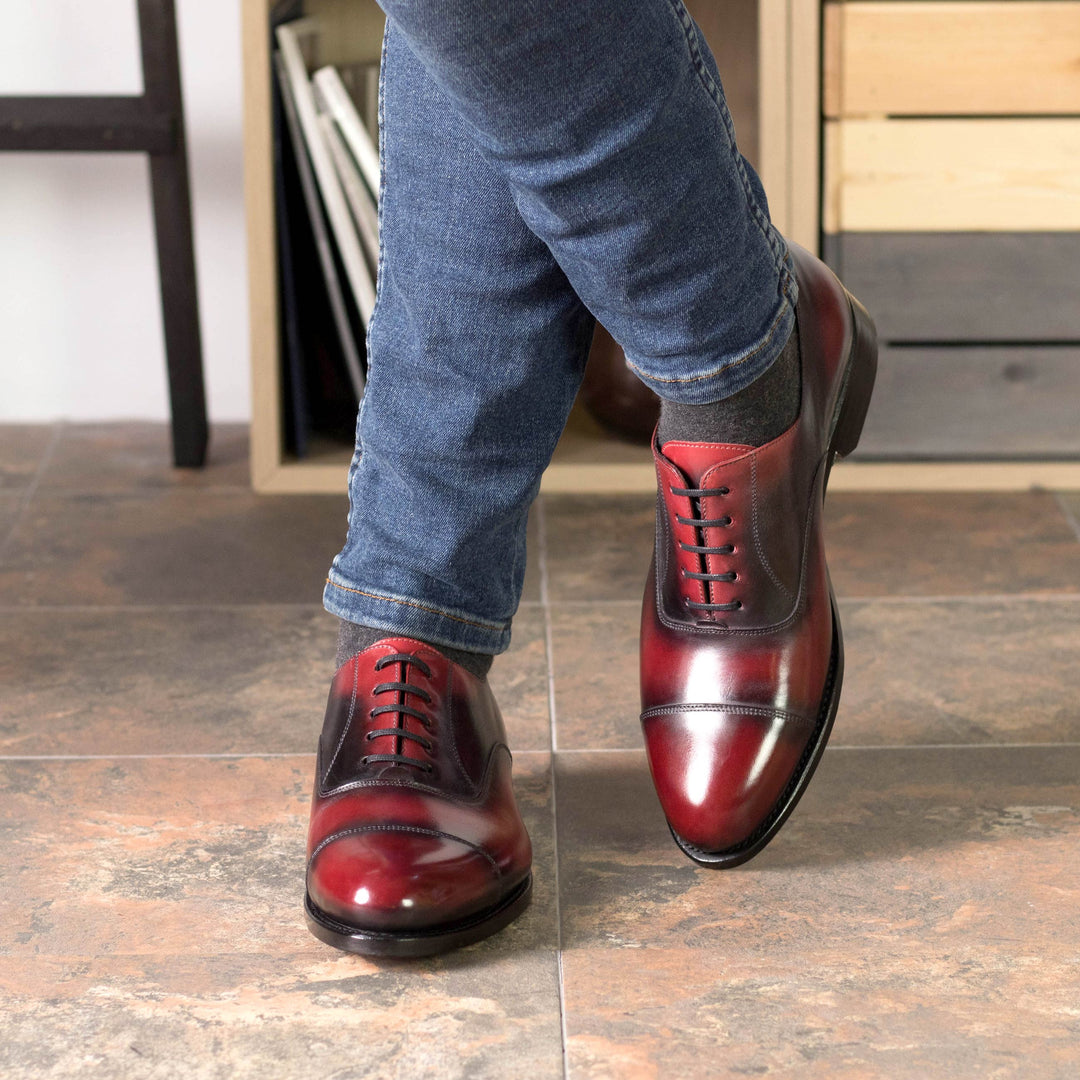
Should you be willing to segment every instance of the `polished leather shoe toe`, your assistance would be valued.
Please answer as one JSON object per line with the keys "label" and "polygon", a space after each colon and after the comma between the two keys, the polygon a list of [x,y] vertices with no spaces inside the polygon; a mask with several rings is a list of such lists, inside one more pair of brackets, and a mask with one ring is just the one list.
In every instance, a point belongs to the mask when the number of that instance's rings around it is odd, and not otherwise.
{"label": "polished leather shoe toe", "polygon": [[731,850],[747,840],[777,803],[803,755],[812,727],[800,718],[790,719],[763,711],[729,706],[644,717],[642,722],[649,761],[657,792],[672,831],[688,846],[703,852]]}
{"label": "polished leather shoe toe", "polygon": [[732,867],[756,855],[774,836],[804,792],[823,751],[835,717],[843,675],[842,635],[824,553],[823,500],[832,461],[854,449],[861,432],[875,378],[877,350],[873,320],[823,263],[795,244],[790,245],[800,295],[796,309],[800,350],[801,405],[791,428],[761,447],[677,441],[653,444],[658,486],[654,556],[646,584],[641,623],[641,719],[648,760],[656,790],[676,842],[695,861],[711,867]]}
{"label": "polished leather shoe toe", "polygon": [[333,679],[318,753],[308,841],[306,912],[310,930],[322,940],[344,950],[373,955],[420,956],[475,942],[506,925],[528,905],[531,889],[531,846],[512,793],[509,753],[502,718],[488,684],[420,641],[398,636],[379,641],[342,665]]}

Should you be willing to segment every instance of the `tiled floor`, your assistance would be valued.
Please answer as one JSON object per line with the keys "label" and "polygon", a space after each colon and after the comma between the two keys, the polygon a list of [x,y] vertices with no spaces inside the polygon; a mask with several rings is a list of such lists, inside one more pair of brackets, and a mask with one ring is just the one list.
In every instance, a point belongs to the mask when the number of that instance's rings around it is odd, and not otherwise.
{"label": "tiled floor", "polygon": [[218,429],[205,473],[171,471],[161,425],[0,427],[0,1073],[5,1077],[660,1078],[697,1076],[1075,1078],[1080,1064],[1080,496],[1050,494],[830,496],[830,554],[846,632],[848,681],[832,743],[805,799],[775,841],[753,862],[725,874],[694,867],[670,842],[639,747],[636,690],[637,610],[651,543],[652,498],[545,498],[533,511],[530,573],[511,648],[491,673],[516,747],[515,780],[536,850],[536,901],[519,921],[491,940],[431,962],[375,962],[336,953],[307,934],[300,912],[307,799],[333,650],[334,621],[318,603],[325,570],[344,537],[345,497],[267,498],[249,492],[244,429]]}

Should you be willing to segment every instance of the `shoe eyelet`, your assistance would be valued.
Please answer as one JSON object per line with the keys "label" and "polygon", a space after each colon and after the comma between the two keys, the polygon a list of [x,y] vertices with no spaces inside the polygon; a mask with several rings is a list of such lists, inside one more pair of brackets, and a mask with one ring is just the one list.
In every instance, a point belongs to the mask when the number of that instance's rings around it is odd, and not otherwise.
{"label": "shoe eyelet", "polygon": [[369,732],[365,734],[365,741],[372,741],[372,734]]}
{"label": "shoe eyelet", "polygon": [[743,606],[742,602],[739,599],[734,601],[735,606],[735,610],[741,610]]}

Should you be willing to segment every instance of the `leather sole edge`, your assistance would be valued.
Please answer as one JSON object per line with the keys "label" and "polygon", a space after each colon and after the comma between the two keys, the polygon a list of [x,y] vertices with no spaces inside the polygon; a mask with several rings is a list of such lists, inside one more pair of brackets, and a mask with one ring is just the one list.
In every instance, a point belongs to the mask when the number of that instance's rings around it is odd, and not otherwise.
{"label": "leather sole edge", "polygon": [[530,904],[532,892],[532,877],[531,873],[495,906],[468,918],[423,931],[397,932],[369,930],[347,924],[330,916],[317,907],[305,890],[304,907],[308,929],[316,938],[342,951],[368,956],[411,958],[435,955],[479,941],[501,930],[520,915]]}

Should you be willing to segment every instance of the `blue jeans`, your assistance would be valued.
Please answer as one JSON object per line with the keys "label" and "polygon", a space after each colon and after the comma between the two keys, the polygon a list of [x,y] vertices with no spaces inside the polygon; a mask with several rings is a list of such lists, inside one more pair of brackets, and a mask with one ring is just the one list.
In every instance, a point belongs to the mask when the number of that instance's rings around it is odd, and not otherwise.
{"label": "blue jeans", "polygon": [[794,325],[797,292],[785,241],[771,224],[760,179],[738,150],[713,56],[680,0],[379,0],[389,18],[383,44],[380,102],[382,182],[377,300],[368,331],[368,375],[348,478],[350,504],[346,545],[333,561],[322,598],[325,610],[353,622],[469,651],[499,653],[506,649],[524,578],[526,517],[578,390],[596,319],[610,331],[638,376],[664,399],[692,404],[722,400],[762,375],[781,351]]}

